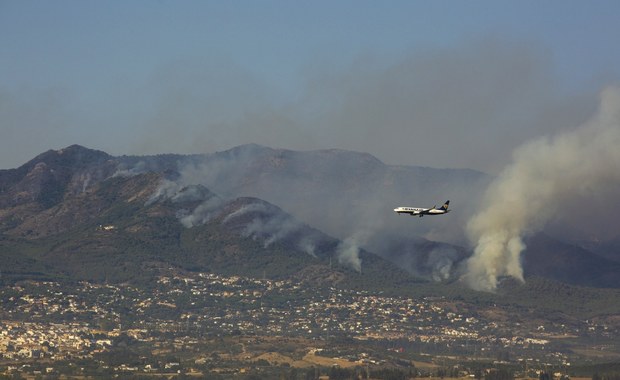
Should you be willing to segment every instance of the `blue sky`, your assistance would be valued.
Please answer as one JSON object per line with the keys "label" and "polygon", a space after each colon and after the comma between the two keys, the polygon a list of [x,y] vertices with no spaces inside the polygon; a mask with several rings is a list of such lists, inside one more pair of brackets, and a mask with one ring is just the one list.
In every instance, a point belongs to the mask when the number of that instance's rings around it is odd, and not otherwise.
{"label": "blue sky", "polygon": [[115,154],[206,153],[254,142],[279,148],[302,149],[340,148],[370,152],[386,163],[443,167],[468,167],[496,173],[510,158],[510,150],[529,139],[579,125],[595,111],[599,90],[620,80],[620,50],[617,46],[620,29],[620,2],[614,1],[188,1],[0,1],[0,168],[16,167],[44,150],[61,148],[76,143]]}

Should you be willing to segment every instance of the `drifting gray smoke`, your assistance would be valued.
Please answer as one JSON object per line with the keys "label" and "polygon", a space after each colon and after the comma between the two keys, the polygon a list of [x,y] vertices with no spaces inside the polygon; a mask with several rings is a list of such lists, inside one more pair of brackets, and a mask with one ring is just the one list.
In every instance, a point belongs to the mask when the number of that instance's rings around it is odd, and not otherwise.
{"label": "drifting gray smoke", "polygon": [[432,280],[438,282],[449,280],[453,274],[454,267],[459,257],[458,253],[454,248],[448,247],[441,247],[432,250],[428,257],[425,267],[429,268]]}
{"label": "drifting gray smoke", "polygon": [[314,231],[310,231],[305,225],[284,212],[277,212],[276,207],[265,203],[254,203],[243,207],[227,215],[223,220],[223,224],[232,224],[237,219],[248,216],[253,219],[245,225],[241,236],[263,241],[263,247],[266,248],[275,243],[288,243],[311,256],[317,257],[315,252],[317,245],[323,239]]}
{"label": "drifting gray smoke", "polygon": [[[523,281],[523,270],[520,260],[520,254],[525,248],[522,238],[540,231],[552,220],[557,220],[559,216],[578,218],[598,218],[598,214],[605,214],[605,209],[610,213],[608,197],[620,184],[620,92],[618,88],[608,88],[602,92],[600,110],[591,120],[576,130],[549,138],[542,138],[523,145],[514,152],[512,164],[506,167],[486,191],[483,210],[470,219],[467,225],[468,236],[475,247],[474,253],[467,263],[467,271],[463,278],[473,289],[491,291],[496,289],[498,277],[510,276]],[[589,204],[567,212],[576,201],[588,199]]]}
{"label": "drifting gray smoke", "polygon": [[361,273],[362,269],[362,261],[359,256],[360,246],[357,236],[353,236],[342,241],[339,245],[337,249],[337,258],[340,264],[347,266],[353,269],[359,273]]}
{"label": "drifting gray smoke", "polygon": [[160,184],[156,190],[147,201],[145,205],[148,206],[154,203],[164,200],[170,199],[176,195],[179,194],[183,186],[173,181],[167,180],[162,180]]}
{"label": "drifting gray smoke", "polygon": [[276,242],[280,241],[300,230],[304,226],[286,214],[273,214],[264,203],[257,203],[245,206],[227,216],[222,222],[225,224],[236,218],[249,214],[255,215],[251,222],[246,225],[242,236],[247,237],[259,238],[263,240],[263,244],[265,248]]}
{"label": "drifting gray smoke", "polygon": [[147,167],[144,161],[141,161],[136,164],[129,167],[124,164],[120,164],[116,172],[111,177],[131,177],[147,172]]}
{"label": "drifting gray smoke", "polygon": [[[241,221],[244,226],[241,236],[263,241],[265,249],[276,242],[288,241],[302,251],[316,258],[315,250],[317,245],[322,239],[316,232],[307,230],[305,225],[284,212],[278,212],[277,208],[266,203],[251,203],[223,217],[222,224],[229,224],[248,216],[252,218],[250,222]],[[146,203],[147,206],[157,202],[168,201],[179,205],[186,206],[197,203],[197,206],[192,205],[189,209],[185,207],[177,210],[176,217],[184,227],[190,228],[202,225],[221,215],[227,202],[202,185],[187,185],[187,181],[181,179],[174,181],[164,179]],[[351,266],[359,272],[359,263],[351,260]]]}
{"label": "drifting gray smoke", "polygon": [[170,180],[163,180],[153,194],[146,203],[147,206],[160,201],[170,200],[174,203],[179,204],[189,202],[199,202],[199,205],[192,210],[182,209],[177,211],[177,219],[187,228],[201,225],[209,221],[216,213],[223,203],[222,199],[201,185],[192,185],[186,186]]}
{"label": "drifting gray smoke", "polygon": [[189,228],[207,223],[209,221],[214,217],[219,208],[222,204],[222,200],[218,197],[214,196],[204,201],[190,213],[181,210],[177,213],[177,217],[184,227]]}

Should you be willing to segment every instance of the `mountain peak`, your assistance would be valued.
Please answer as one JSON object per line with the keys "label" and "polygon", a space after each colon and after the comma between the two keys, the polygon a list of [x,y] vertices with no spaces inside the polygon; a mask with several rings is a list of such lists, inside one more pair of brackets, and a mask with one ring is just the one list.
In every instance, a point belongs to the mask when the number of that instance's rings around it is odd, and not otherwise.
{"label": "mountain peak", "polygon": [[33,202],[44,208],[48,208],[60,202],[67,193],[77,194],[82,192],[91,185],[112,175],[116,169],[117,163],[107,153],[86,148],[79,145],[72,145],[63,149],[57,150],[48,150],[16,169],[0,171],[0,187],[3,191],[0,195],[0,207],[23,205]]}
{"label": "mountain peak", "polygon": [[223,154],[228,154],[234,156],[245,154],[250,154],[254,155],[260,153],[267,153],[274,152],[275,149],[261,145],[253,143],[248,143],[250,144],[245,144],[236,146],[220,153]]}
{"label": "mountain peak", "polygon": [[51,166],[57,165],[66,166],[73,166],[82,167],[89,164],[102,163],[112,158],[110,155],[102,151],[87,148],[80,145],[75,144],[58,150],[49,150],[39,155],[24,165],[28,167],[33,166],[41,162]]}
{"label": "mountain peak", "polygon": [[370,163],[381,165],[385,164],[370,153],[360,152],[334,148],[330,149],[323,149],[304,151],[300,151],[278,148],[273,148],[253,143],[240,145],[219,153],[217,154],[227,154],[233,156],[238,156],[246,154],[254,156],[265,155],[290,156],[301,155],[311,157],[335,158],[340,159],[363,161]]}

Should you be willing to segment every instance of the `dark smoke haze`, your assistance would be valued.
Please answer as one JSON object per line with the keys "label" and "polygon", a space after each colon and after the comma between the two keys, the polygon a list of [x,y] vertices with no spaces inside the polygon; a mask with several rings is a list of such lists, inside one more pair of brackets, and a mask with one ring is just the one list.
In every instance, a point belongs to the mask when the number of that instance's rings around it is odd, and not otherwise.
{"label": "dark smoke haze", "polygon": [[145,75],[143,81],[110,84],[109,89],[96,95],[102,107],[84,108],[79,96],[68,89],[54,88],[43,94],[27,87],[16,90],[0,86],[0,119],[15,140],[3,149],[5,167],[20,164],[41,151],[77,143],[114,154],[204,153],[224,150],[247,143],[298,150],[337,148],[367,152],[390,164],[469,168],[495,173],[510,161],[510,151],[516,146],[534,137],[581,124],[594,111],[595,97],[588,92],[568,96],[556,82],[552,57],[540,46],[503,39],[480,39],[451,49],[429,49],[389,58],[367,53],[346,65],[335,66],[325,62],[306,69],[300,75],[300,90],[293,96],[285,96],[242,66],[226,59],[179,59]]}

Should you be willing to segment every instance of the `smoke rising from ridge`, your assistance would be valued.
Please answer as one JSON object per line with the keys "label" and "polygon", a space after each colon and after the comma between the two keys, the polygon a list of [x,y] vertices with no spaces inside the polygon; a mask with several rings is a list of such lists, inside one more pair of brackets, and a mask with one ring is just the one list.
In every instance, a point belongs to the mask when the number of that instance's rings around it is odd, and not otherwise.
{"label": "smoke rising from ridge", "polygon": [[[243,207],[231,213],[224,218],[223,225],[237,218],[247,215],[252,215],[252,221],[245,226],[242,236],[246,237],[259,238],[263,241],[264,248],[268,247],[274,243],[285,239],[302,229],[303,225],[286,214],[274,214],[265,203],[254,203]],[[303,248],[299,248],[306,252],[310,252]],[[309,254],[313,255],[313,249]]]}
{"label": "smoke rising from ridge", "polygon": [[[222,223],[230,228],[236,228],[241,227],[241,236],[262,242],[265,249],[275,243],[285,243],[313,257],[317,257],[315,251],[325,238],[321,237],[319,232],[311,229],[291,216],[283,212],[276,207],[257,199],[231,212],[226,210],[229,200],[228,201],[213,193],[201,184],[188,184],[188,178],[181,176],[175,181],[165,179],[161,181],[158,187],[146,202],[147,206],[158,202],[169,201],[182,207],[177,210],[176,217],[184,227],[191,228],[205,224],[217,217],[223,217]],[[354,260],[347,260],[355,270],[359,271],[359,267]]]}
{"label": "smoke rising from ridge", "polygon": [[337,249],[337,258],[339,263],[350,267],[359,273],[361,273],[362,269],[362,261],[359,255],[360,247],[359,236],[353,236],[346,239],[341,242]]}
{"label": "smoke rising from ridge", "polygon": [[[492,291],[496,288],[499,276],[510,276],[520,280],[524,279],[520,256],[525,247],[523,238],[540,231],[550,222],[569,215],[573,218],[588,218],[584,223],[590,223],[591,218],[614,212],[607,197],[620,187],[620,88],[608,88],[602,92],[599,111],[593,118],[578,129],[548,138],[540,138],[518,148],[513,155],[513,162],[505,168],[487,190],[483,202],[484,208],[467,222],[467,232],[470,240],[475,246],[474,255],[467,261],[467,272],[463,279],[474,289]],[[588,199],[585,207],[580,201]]]}

